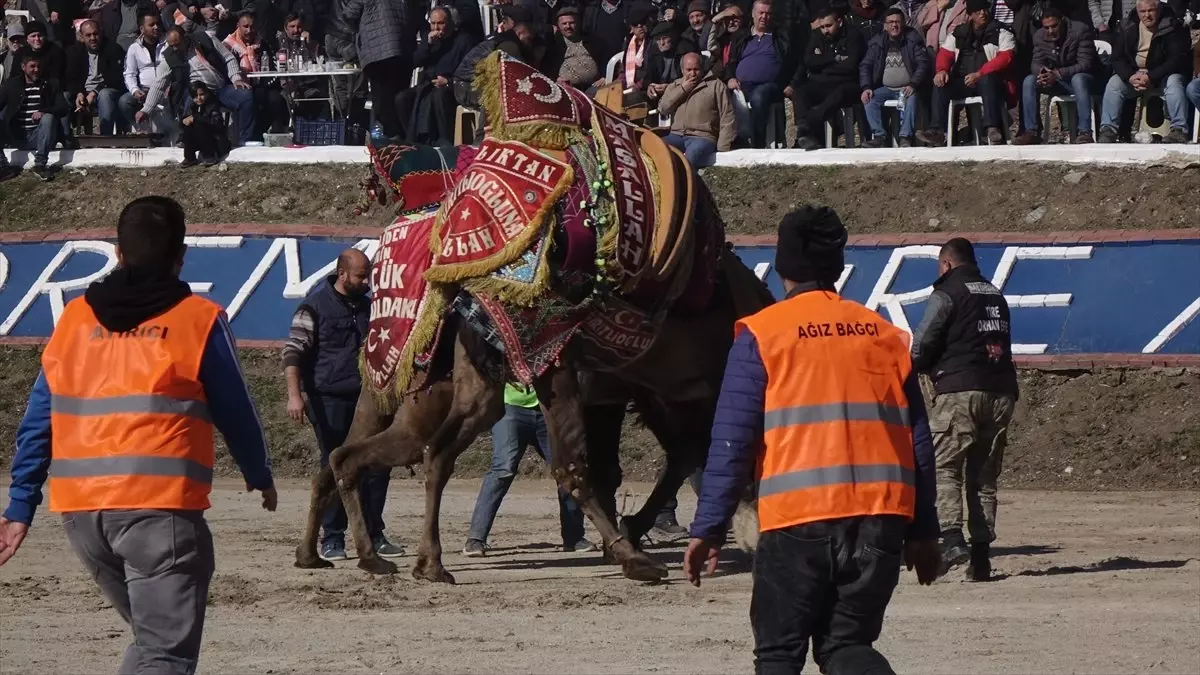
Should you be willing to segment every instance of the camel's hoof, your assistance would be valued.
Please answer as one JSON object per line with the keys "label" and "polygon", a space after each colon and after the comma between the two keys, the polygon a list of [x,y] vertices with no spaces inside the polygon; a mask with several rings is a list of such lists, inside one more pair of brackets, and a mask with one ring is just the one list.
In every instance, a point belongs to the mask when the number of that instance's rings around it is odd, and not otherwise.
{"label": "camel's hoof", "polygon": [[372,574],[381,575],[386,575],[395,574],[398,570],[397,566],[393,563],[377,556],[360,557],[358,564],[359,568]]}
{"label": "camel's hoof", "polygon": [[452,585],[456,584],[455,577],[443,567],[439,566],[431,568],[418,566],[413,568],[412,575],[416,580],[437,583],[444,583]]}
{"label": "camel's hoof", "polygon": [[668,577],[668,568],[647,555],[639,551],[623,564],[623,573],[626,578],[637,581],[648,582],[658,582]]}
{"label": "camel's hoof", "polygon": [[602,552],[602,562],[607,565],[619,565],[621,564],[617,557],[609,547],[605,546]]}
{"label": "camel's hoof", "polygon": [[640,528],[634,529],[634,522],[632,518],[622,518],[620,521],[619,530],[623,538],[631,544],[635,550],[639,551],[643,549],[642,543],[645,536],[648,531]]}
{"label": "camel's hoof", "polygon": [[317,556],[314,551],[308,549],[308,547],[302,546],[297,548],[294,566],[303,569],[324,569],[333,568],[334,564]]}

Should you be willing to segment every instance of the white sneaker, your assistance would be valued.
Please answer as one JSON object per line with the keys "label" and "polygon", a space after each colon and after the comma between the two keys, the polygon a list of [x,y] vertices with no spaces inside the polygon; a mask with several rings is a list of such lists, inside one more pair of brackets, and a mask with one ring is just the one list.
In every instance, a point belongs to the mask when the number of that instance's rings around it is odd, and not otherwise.
{"label": "white sneaker", "polygon": [[579,539],[579,541],[572,545],[563,545],[563,551],[569,553],[592,552],[598,551],[599,549],[596,545],[585,538]]}

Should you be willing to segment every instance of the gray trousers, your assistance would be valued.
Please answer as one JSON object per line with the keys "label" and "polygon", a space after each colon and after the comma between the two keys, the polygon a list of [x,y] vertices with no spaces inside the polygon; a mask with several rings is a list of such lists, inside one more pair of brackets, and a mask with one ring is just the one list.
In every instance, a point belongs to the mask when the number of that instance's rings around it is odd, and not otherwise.
{"label": "gray trousers", "polygon": [[68,512],[62,517],[70,544],[103,593],[134,633],[134,641],[126,650],[120,669],[120,674],[191,675],[197,668],[210,581],[214,570],[214,552],[212,535],[201,511],[129,510]]}

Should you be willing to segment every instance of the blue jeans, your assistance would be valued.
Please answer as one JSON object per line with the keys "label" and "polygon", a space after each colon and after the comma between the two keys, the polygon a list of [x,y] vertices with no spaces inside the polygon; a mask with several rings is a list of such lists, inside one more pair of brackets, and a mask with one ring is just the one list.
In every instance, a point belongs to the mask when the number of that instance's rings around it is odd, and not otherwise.
{"label": "blue jeans", "polygon": [[[883,118],[884,103],[899,98],[899,91],[888,87],[881,87],[874,90],[871,100],[865,106],[865,113],[872,132],[873,137],[882,137],[885,133]],[[899,136],[903,138],[911,138],[914,134],[917,115],[918,100],[915,94],[906,98],[904,111],[898,111],[901,120]]]}
{"label": "blue jeans", "polygon": [[[59,119],[53,115],[46,113],[41,118],[37,125],[25,132],[24,142],[20,142],[20,137],[9,139],[15,148],[33,152],[35,162],[35,166],[46,167],[49,153],[55,145],[59,128]],[[2,129],[0,133],[0,167],[7,166],[8,162],[3,153],[3,148],[12,129]],[[0,118],[4,118],[4,110],[0,108]]]}
{"label": "blue jeans", "polygon": [[1076,102],[1076,131],[1080,133],[1091,132],[1092,92],[1093,78],[1089,73],[1080,73],[1075,75],[1068,81],[1060,80],[1050,87],[1038,88],[1035,74],[1027,75],[1023,81],[1021,98],[1022,112],[1022,131],[1037,133],[1043,122],[1040,118],[1039,94],[1043,93],[1052,95],[1062,93],[1073,94]]}
{"label": "blue jeans", "polygon": [[[486,542],[500,505],[511,485],[526,447],[533,444],[546,463],[551,463],[551,451],[547,429],[540,408],[527,408],[511,405],[505,405],[505,416],[492,427],[493,454],[492,463],[483,481],[472,515],[468,538]],[[561,533],[563,544],[570,547],[584,538],[584,515],[572,498],[560,488],[558,493]]]}
{"label": "blue jeans", "polygon": [[1194,108],[1200,109],[1200,76],[1190,82],[1186,89],[1186,95]]}
{"label": "blue jeans", "polygon": [[123,132],[128,131],[132,117],[125,118],[119,106],[121,95],[119,90],[111,88],[104,88],[97,93],[96,104],[97,113],[100,119],[100,135],[112,136],[115,129]]}
{"label": "blue jeans", "polygon": [[[309,393],[306,410],[315,432],[321,453],[320,464],[322,468],[327,468],[330,454],[344,443],[352,422],[357,401],[353,398],[328,397]],[[385,527],[382,518],[390,476],[390,469],[365,471],[360,478],[360,495],[362,508],[369,535],[373,541],[382,536]],[[347,516],[341,499],[327,509],[323,517],[321,542],[322,546],[332,542],[344,545]]]}
{"label": "blue jeans", "polygon": [[[1126,101],[1135,99],[1142,95],[1118,75],[1113,75],[1106,87],[1103,99],[1101,119],[1101,127],[1109,127],[1114,130],[1118,129],[1122,109]],[[1188,103],[1183,74],[1172,74],[1160,85],[1165,100],[1171,128],[1185,131],[1189,128],[1188,111]]]}
{"label": "blue jeans", "polygon": [[697,136],[684,136],[674,133],[670,133],[662,139],[684,153],[693,168],[698,169],[714,165],[717,146],[713,141]]}
{"label": "blue jeans", "polygon": [[766,144],[767,126],[770,122],[770,114],[773,104],[782,102],[782,90],[776,83],[765,83],[749,84],[744,87],[744,93],[751,110],[751,124],[752,130],[751,147],[756,148],[764,148]]}

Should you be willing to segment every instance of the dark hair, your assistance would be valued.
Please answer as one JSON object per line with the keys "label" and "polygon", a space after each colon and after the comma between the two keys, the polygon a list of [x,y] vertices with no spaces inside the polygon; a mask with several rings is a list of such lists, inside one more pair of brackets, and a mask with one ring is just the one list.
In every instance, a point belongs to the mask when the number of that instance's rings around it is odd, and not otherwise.
{"label": "dark hair", "polygon": [[439,11],[443,13],[445,17],[446,28],[449,32],[453,32],[457,29],[454,13],[448,5],[440,5],[429,10],[429,16],[435,11]]}
{"label": "dark hair", "polygon": [[184,211],[181,205],[171,198],[160,196],[147,196],[136,199],[125,206],[119,217],[117,227],[117,239],[125,267],[151,273],[170,273],[182,254],[186,229]]}
{"label": "dark hair", "polygon": [[167,29],[166,34],[168,35],[174,33],[178,34],[179,38],[187,38],[187,33],[181,26],[177,25],[172,25]]}
{"label": "dark hair", "polygon": [[906,18],[904,12],[898,7],[893,6],[886,11],[884,16],[886,21],[886,18],[895,15],[897,15],[903,18]]}
{"label": "dark hair", "polygon": [[835,6],[832,2],[821,7],[814,13],[814,17],[818,19],[826,18],[831,16],[839,19],[843,16],[842,8]]}
{"label": "dark hair", "polygon": [[42,63],[44,54],[27,51],[24,56],[22,63],[22,69],[25,63],[32,62]]}
{"label": "dark hair", "polygon": [[939,257],[943,257],[957,264],[976,264],[976,260],[973,246],[970,241],[965,238],[957,237],[950,240],[944,244],[939,253]]}
{"label": "dark hair", "polygon": [[1063,20],[1064,16],[1063,12],[1057,7],[1053,5],[1047,5],[1043,8],[1042,15],[1042,19],[1051,18],[1055,18],[1061,21]]}
{"label": "dark hair", "polygon": [[285,26],[293,21],[300,20],[303,29],[304,25],[304,19],[301,14],[294,11],[288,13],[285,17],[283,21],[283,25]]}
{"label": "dark hair", "polygon": [[189,93],[194,97],[200,90],[204,90],[207,93],[212,93],[210,88],[203,82],[197,80],[189,83],[188,87]]}
{"label": "dark hair", "polygon": [[161,24],[160,14],[158,12],[151,9],[141,9],[138,14],[138,25],[139,27],[144,24],[146,17],[153,17],[156,23]]}

